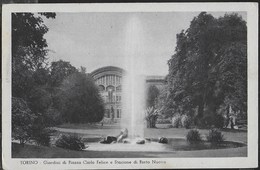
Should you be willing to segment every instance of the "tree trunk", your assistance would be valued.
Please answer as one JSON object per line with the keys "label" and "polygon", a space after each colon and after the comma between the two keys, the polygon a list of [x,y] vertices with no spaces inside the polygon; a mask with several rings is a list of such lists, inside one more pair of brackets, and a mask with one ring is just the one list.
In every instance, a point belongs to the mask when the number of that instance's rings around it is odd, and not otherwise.
{"label": "tree trunk", "polygon": [[202,119],[204,112],[204,103],[205,102],[201,101],[198,106],[198,113],[195,120],[195,125],[199,125],[201,119]]}

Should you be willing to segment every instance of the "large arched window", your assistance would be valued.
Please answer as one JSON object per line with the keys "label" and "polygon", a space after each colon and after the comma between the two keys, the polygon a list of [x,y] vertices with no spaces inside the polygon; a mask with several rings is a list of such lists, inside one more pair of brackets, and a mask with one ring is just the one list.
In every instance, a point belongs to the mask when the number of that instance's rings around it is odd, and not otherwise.
{"label": "large arched window", "polygon": [[108,87],[107,85],[106,91],[115,91],[115,87],[111,85],[109,85]]}
{"label": "large arched window", "polygon": [[106,88],[102,85],[100,85],[98,86],[99,90],[100,91],[104,91],[105,89]]}

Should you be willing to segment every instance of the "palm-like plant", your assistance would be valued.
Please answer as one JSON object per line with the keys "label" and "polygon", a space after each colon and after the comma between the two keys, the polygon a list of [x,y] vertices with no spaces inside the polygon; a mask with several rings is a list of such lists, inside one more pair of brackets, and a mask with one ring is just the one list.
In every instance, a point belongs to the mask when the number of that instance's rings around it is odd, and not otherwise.
{"label": "palm-like plant", "polygon": [[159,113],[160,111],[152,106],[153,107],[148,107],[145,111],[145,119],[147,123],[147,128],[153,128],[157,127],[154,125],[156,125],[156,121],[160,114]]}

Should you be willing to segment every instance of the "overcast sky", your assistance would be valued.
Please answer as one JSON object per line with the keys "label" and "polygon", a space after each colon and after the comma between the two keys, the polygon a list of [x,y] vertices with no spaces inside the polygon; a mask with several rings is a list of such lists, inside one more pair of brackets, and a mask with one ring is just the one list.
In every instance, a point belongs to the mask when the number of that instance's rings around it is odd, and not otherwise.
{"label": "overcast sky", "polygon": [[[128,39],[126,39],[127,35],[127,26],[130,19],[134,14],[139,21],[142,32],[142,38],[141,49],[144,50],[145,56],[145,63],[144,74],[151,75],[166,75],[168,71],[167,61],[173,55],[176,44],[176,34],[182,30],[188,28],[192,19],[200,13],[198,12],[170,12],[148,13],[95,13],[55,13],[57,14],[55,19],[49,19],[45,20],[45,23],[49,29],[45,36],[50,50],[49,57],[49,61],[56,61],[60,59],[71,62],[69,63],[78,68],[81,66],[87,67],[87,73],[104,66],[116,66],[124,68],[124,58],[126,55],[125,44]],[[215,17],[223,16],[224,12],[218,13],[214,13],[210,12]],[[246,13],[239,13],[243,17],[246,21]]]}

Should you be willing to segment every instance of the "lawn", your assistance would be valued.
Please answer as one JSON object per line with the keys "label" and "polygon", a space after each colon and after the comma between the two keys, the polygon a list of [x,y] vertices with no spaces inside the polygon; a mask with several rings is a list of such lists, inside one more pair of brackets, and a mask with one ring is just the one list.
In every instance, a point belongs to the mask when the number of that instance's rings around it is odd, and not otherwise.
{"label": "lawn", "polygon": [[[110,151],[75,151],[54,147],[46,147],[42,146],[26,145],[23,147],[18,144],[13,143],[12,157],[17,158],[96,158],[100,157],[109,158],[122,158],[126,157],[130,158],[135,157],[247,157],[247,146],[243,147],[235,148],[208,150],[185,151],[161,152],[144,152]],[[107,124],[103,126],[95,124],[90,125],[88,124],[74,125],[76,124],[66,124],[55,128],[60,133],[72,133],[78,134],[84,138],[104,137],[108,135],[117,135],[120,131],[120,127],[116,125],[111,125]],[[178,128],[166,128],[165,129],[166,125],[158,125],[157,128],[149,129],[145,129],[145,137],[150,138],[166,137],[171,138],[184,138],[189,130],[190,129]],[[227,141],[233,141],[242,143],[247,144],[247,132],[235,130],[233,131],[228,131],[223,131],[224,136]],[[203,139],[208,132],[207,129],[199,129]]]}

